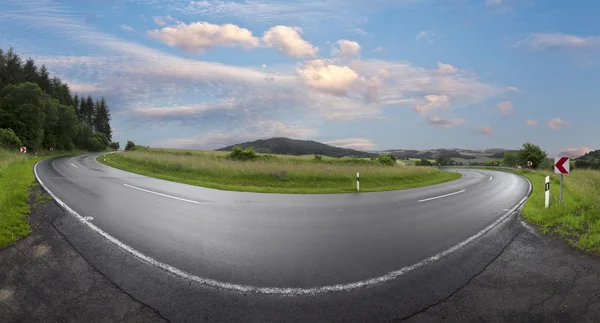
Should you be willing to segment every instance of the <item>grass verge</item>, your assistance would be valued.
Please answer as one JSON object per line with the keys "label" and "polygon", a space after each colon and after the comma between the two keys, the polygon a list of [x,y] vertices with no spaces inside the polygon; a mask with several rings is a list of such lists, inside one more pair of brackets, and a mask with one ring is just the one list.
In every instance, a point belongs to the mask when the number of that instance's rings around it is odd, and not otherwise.
{"label": "grass verge", "polygon": [[135,173],[182,183],[225,190],[273,193],[319,194],[356,192],[356,173],[360,172],[360,192],[369,192],[406,189],[442,183],[460,178],[460,174],[449,172],[441,172],[436,169],[423,167],[385,166],[369,159],[333,158],[324,157],[317,161],[311,156],[295,156],[269,155],[253,161],[236,161],[225,159],[227,153],[215,152],[154,149],[139,150],[107,155],[106,163],[100,156],[97,161],[110,166]]}
{"label": "grass verge", "polygon": [[28,155],[25,157],[18,153],[9,152],[0,149],[0,249],[10,246],[20,239],[29,235],[31,230],[28,222],[26,216],[30,211],[29,195],[31,187],[35,182],[35,177],[33,171],[33,166],[39,161],[46,158],[54,156],[69,155],[65,153],[59,153],[34,156]]}
{"label": "grass verge", "polygon": [[[511,172],[525,176],[531,181],[533,188],[532,193],[522,210],[522,215],[525,220],[537,226],[541,233],[559,236],[579,250],[596,255],[600,255],[600,171],[573,169],[569,175],[564,175],[563,190],[563,203],[560,205],[560,175],[550,171],[510,170],[499,168],[494,170]],[[545,176],[550,176],[550,205],[548,209],[545,208]]]}

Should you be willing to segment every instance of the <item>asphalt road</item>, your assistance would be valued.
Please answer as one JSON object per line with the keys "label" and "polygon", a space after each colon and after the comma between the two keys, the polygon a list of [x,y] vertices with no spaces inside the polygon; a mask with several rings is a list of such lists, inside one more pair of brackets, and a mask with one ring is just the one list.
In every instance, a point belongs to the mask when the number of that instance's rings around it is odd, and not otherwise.
{"label": "asphalt road", "polygon": [[39,178],[50,191],[82,217],[92,217],[91,223],[133,249],[158,261],[227,289],[242,286],[273,288],[276,293],[284,288],[316,289],[335,285],[351,289],[354,283],[380,278],[420,262],[453,247],[485,229],[519,203],[529,191],[529,182],[514,174],[484,170],[459,170],[464,176],[459,180],[429,187],[399,191],[371,193],[322,195],[263,194],[213,190],[151,178],[126,172],[102,165],[94,159],[96,154],[45,160],[38,164],[36,170]]}

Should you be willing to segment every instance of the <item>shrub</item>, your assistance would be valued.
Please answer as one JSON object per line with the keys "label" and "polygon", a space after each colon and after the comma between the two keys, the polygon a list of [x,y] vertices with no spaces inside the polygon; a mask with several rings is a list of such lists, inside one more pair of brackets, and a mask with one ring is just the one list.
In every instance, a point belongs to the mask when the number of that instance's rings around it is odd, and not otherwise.
{"label": "shrub", "polygon": [[323,157],[319,155],[314,155],[314,160],[317,161],[322,161]]}
{"label": "shrub", "polygon": [[396,162],[395,157],[390,154],[386,154],[388,155],[382,155],[378,156],[377,160],[382,164],[385,165],[392,166],[396,165]]}
{"label": "shrub", "polygon": [[11,149],[17,149],[22,146],[22,143],[19,137],[15,134],[13,130],[9,128],[8,129],[4,129],[0,128],[0,148]]}
{"label": "shrub", "polygon": [[134,142],[128,140],[126,145],[125,147],[125,151],[135,150],[136,148],[136,146]]}
{"label": "shrub", "polygon": [[245,161],[257,159],[258,155],[251,146],[245,149],[240,148],[242,147],[235,146],[232,150],[232,151],[228,156],[228,158],[232,160]]}
{"label": "shrub", "polygon": [[415,166],[432,166],[432,163],[427,159],[423,158],[420,160],[415,162]]}
{"label": "shrub", "polygon": [[109,146],[110,146],[110,148],[116,151],[120,149],[120,143],[118,142],[111,142]]}

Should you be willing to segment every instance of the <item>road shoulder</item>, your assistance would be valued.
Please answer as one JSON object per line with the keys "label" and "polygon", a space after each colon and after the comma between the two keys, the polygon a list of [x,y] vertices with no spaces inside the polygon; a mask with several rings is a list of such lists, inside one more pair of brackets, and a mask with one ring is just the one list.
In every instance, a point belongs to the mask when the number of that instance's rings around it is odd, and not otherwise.
{"label": "road shoulder", "polygon": [[529,226],[528,230],[523,230],[495,261],[489,264],[483,272],[472,279],[469,283],[445,300],[418,313],[400,320],[408,322],[437,322],[441,321],[476,322],[597,322],[600,315],[600,258],[579,252],[556,237],[541,236]]}
{"label": "road shoulder", "polygon": [[59,208],[41,188],[36,184],[29,195],[32,206],[31,213],[28,218],[32,230],[30,236],[21,240],[14,245],[0,251],[0,317],[8,322],[39,322],[43,321],[54,322],[167,322],[158,312],[134,299],[129,295],[118,288],[84,259],[55,228],[52,223],[58,217],[65,216],[63,210]]}

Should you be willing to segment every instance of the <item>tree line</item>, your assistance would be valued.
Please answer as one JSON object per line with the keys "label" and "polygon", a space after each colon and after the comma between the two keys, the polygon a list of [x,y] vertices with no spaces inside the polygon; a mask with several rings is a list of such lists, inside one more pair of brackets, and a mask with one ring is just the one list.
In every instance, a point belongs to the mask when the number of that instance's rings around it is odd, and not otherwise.
{"label": "tree line", "polygon": [[58,150],[68,150],[79,149],[93,151],[100,151],[105,149],[109,146],[118,148],[118,143],[112,143],[112,135],[110,109],[104,97],[94,99],[90,94],[86,97],[71,93],[69,86],[58,77],[52,77],[44,64],[39,69],[32,58],[28,58],[25,62],[11,48],[5,53],[0,47],[0,147],[8,149],[15,149],[22,145],[34,152],[52,148]]}

